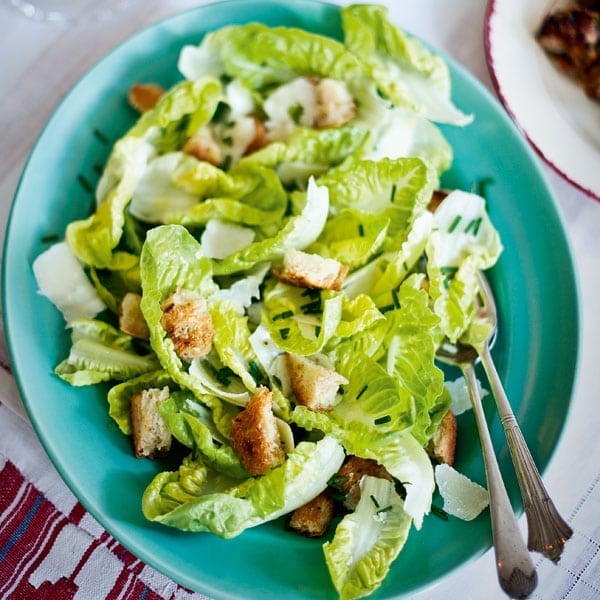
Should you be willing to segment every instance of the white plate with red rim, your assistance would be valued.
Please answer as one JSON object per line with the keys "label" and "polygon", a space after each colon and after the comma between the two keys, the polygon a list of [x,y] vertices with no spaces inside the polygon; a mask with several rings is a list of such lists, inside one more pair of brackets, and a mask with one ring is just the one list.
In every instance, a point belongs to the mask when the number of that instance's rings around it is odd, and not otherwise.
{"label": "white plate with red rim", "polygon": [[489,0],[485,20],[485,44],[488,66],[498,96],[513,119],[540,156],[554,169],[570,182],[594,199],[600,201],[600,103],[587,98],[581,87],[557,70],[536,41],[535,34],[545,14],[556,4],[556,0]]}

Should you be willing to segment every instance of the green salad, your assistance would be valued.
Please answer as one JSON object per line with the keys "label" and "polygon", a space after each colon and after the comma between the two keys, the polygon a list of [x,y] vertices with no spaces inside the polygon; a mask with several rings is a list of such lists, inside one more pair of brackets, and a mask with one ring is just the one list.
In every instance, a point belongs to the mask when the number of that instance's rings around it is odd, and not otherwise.
{"label": "green salad", "polygon": [[[451,395],[435,362],[436,349],[446,340],[477,343],[487,332],[474,318],[477,271],[493,266],[502,250],[500,239],[487,214],[484,198],[470,191],[450,190],[434,211],[441,176],[452,164],[452,151],[437,124],[466,127],[473,119],[452,104],[449,71],[443,59],[389,22],[386,10],[379,6],[358,5],[342,8],[343,42],[298,29],[251,24],[229,26],[206,35],[198,46],[183,47],[177,64],[182,80],[158,98],[114,145],[96,189],[96,211],[86,219],[68,224],[63,240],[50,247],[33,264],[39,288],[63,313],[73,341],[69,355],[56,367],[56,375],[74,387],[109,382],[108,411],[124,435],[133,435],[138,457],[161,456],[174,446],[187,449],[178,469],[157,474],[139,501],[148,520],[179,529],[233,538],[249,528],[288,515],[316,499],[334,498],[333,517],[320,541],[331,579],[341,599],[359,598],[377,590],[413,528],[418,530],[431,509],[436,482],[428,445],[451,406]],[[355,503],[339,504],[341,470],[351,456],[363,459],[386,474],[361,476]]]}

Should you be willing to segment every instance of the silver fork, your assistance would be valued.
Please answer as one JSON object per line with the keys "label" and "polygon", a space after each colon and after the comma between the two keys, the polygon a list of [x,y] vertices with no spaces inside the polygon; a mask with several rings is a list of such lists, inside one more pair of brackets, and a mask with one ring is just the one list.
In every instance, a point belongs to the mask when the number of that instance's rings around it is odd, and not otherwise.
{"label": "silver fork", "polygon": [[[490,353],[490,336],[479,351],[479,356],[489,381],[506,437],[521,492],[528,525],[528,549],[541,553],[555,563],[559,560],[566,542],[572,535],[573,531],[560,515],[543,484],[538,470],[532,457],[510,404]],[[494,297],[486,277],[480,271],[478,275],[480,290],[478,297],[478,309],[479,315],[489,320],[496,332],[498,320]]]}
{"label": "silver fork", "polygon": [[499,468],[484,413],[474,366],[479,359],[475,348],[459,343],[453,344],[445,343],[437,350],[437,358],[441,361],[460,368],[467,383],[480,440],[490,501],[490,511],[493,541],[499,585],[511,598],[527,598],[537,586],[537,575],[534,564],[522,538]]}

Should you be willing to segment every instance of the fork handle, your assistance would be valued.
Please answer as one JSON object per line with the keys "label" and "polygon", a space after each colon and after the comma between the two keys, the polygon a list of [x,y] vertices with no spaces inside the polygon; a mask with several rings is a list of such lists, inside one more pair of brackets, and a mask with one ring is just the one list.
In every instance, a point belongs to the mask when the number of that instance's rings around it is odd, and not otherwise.
{"label": "fork handle", "polygon": [[498,411],[505,434],[521,492],[528,525],[528,549],[541,553],[554,562],[558,562],[563,550],[564,545],[573,533],[572,529],[559,514],[544,485],[509,402],[487,345],[480,351],[480,357],[492,389]]}
{"label": "fork handle", "polygon": [[527,598],[534,590],[537,584],[537,575],[534,564],[522,538],[500,471],[482,405],[481,398],[474,368],[470,362],[461,366],[469,391],[480,440],[490,501],[490,512],[494,547],[498,578],[501,588],[512,598]]}

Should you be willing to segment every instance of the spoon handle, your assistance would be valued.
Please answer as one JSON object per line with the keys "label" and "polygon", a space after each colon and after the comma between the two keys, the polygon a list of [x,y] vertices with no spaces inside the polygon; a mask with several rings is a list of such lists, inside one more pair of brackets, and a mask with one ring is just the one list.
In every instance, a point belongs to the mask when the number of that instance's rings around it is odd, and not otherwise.
{"label": "spoon handle", "polygon": [[480,439],[490,500],[490,510],[494,548],[499,582],[502,589],[512,598],[527,598],[537,586],[537,574],[532,560],[523,540],[503,481],[494,450],[482,405],[477,381],[473,365],[469,363],[461,366],[466,381],[468,386]]}
{"label": "spoon handle", "polygon": [[554,562],[558,562],[566,542],[573,533],[571,528],[560,515],[543,484],[539,473],[509,402],[487,345],[480,351],[480,357],[491,386],[505,434],[520,488],[528,525],[528,549],[541,553]]}

